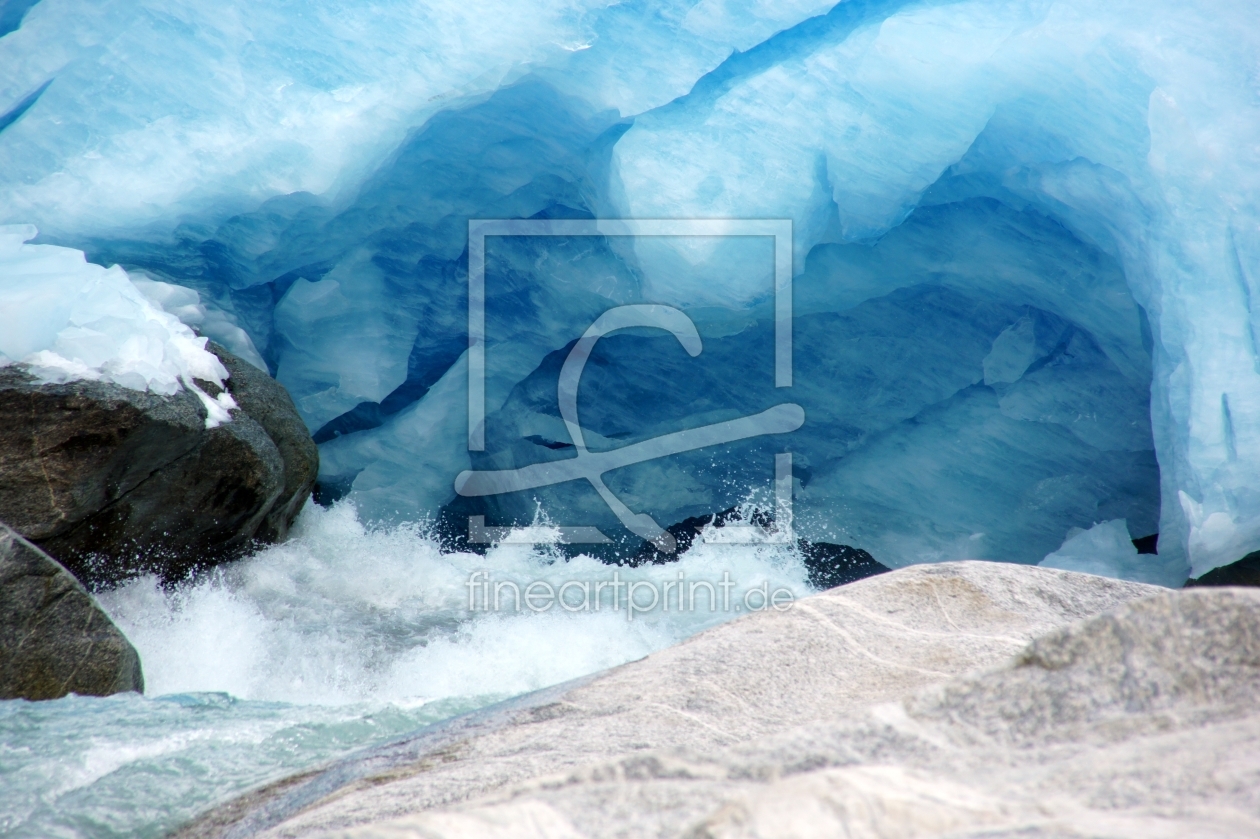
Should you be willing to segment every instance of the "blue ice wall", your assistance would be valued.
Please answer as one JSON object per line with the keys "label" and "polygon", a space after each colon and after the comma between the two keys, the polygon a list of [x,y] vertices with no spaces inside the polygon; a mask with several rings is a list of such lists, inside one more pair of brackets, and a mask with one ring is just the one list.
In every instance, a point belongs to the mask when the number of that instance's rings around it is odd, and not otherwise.
{"label": "blue ice wall", "polygon": [[[1171,584],[1260,548],[1260,363],[1252,301],[1260,292],[1260,111],[1253,78],[1259,35],[1248,3],[957,2],[510,4],[262,4],[216,7],[192,1],[93,4],[43,0],[0,45],[0,109],[9,109],[55,75],[42,97],[0,136],[0,221],[40,223],[47,238],[194,288],[246,329],[321,441],[324,486],[353,497],[370,516],[416,518],[457,508],[453,476],[474,465],[501,468],[572,456],[554,401],[558,363],[588,323],[612,305],[656,301],[688,311],[706,348],[690,359],[672,338],[635,333],[605,338],[588,368],[579,406],[600,446],[613,447],[791,399],[806,408],[806,424],[791,436],[798,529],[806,536],[859,545],[890,565],[971,556],[1036,563],[1080,529],[1123,518],[1132,537],[1160,532],[1159,553],[1125,574]],[[790,218],[794,223],[795,385],[777,392],[763,348],[771,338],[765,252],[758,242],[667,238],[498,240],[487,250],[487,452],[466,451],[466,310],[468,218]],[[785,436],[636,465],[608,476],[618,495],[664,524],[727,507],[764,484]],[[482,512],[501,522],[529,520],[539,501],[558,522],[617,527],[588,485],[575,483],[488,500]]]}
{"label": "blue ice wall", "polygon": [[[774,388],[773,318],[764,305],[735,317],[728,310],[695,308],[693,315],[705,344],[700,356],[691,359],[671,336],[612,336],[599,344],[583,378],[577,407],[592,450],[618,448],[676,430],[748,415],[790,399],[805,409],[806,423],[790,440],[796,483],[796,529],[808,538],[859,544],[891,564],[970,557],[1036,562],[1058,547],[1074,522],[1124,519],[1140,534],[1158,530],[1159,476],[1149,421],[1149,366],[1144,366],[1142,318],[1114,261],[1083,245],[1062,226],[1032,211],[1016,212],[994,200],[972,200],[919,210],[875,246],[817,246],[798,281],[795,380],[790,391]],[[770,438],[630,466],[608,476],[609,486],[632,507],[669,522],[738,505],[753,486],[766,490],[782,440]],[[557,377],[568,347],[550,354],[487,421],[487,453],[475,459],[480,468],[501,468],[574,456],[556,404]],[[616,521],[589,484],[576,482],[495,499],[491,516],[529,521],[536,503],[615,531]],[[838,311],[820,310],[816,301],[828,286],[859,278],[878,278],[888,291]],[[1116,303],[1105,322],[1073,321],[1063,313],[1070,294]],[[1044,295],[1016,284],[1017,277],[1043,277],[1061,271],[1064,295]],[[1137,366],[1128,370],[1113,361],[1104,347]]]}
{"label": "blue ice wall", "polygon": [[30,9],[41,0],[3,0],[0,4],[0,38],[20,28],[23,20]]}

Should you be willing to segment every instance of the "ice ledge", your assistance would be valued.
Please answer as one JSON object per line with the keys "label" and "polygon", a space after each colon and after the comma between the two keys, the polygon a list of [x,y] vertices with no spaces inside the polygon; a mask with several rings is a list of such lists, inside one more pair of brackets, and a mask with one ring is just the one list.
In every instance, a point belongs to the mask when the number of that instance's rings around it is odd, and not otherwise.
{"label": "ice ledge", "polygon": [[[176,317],[156,305],[138,289],[121,266],[107,268],[87,262],[83,251],[58,246],[29,244],[39,231],[32,225],[0,225],[0,367],[20,362],[40,383],[63,383],[76,380],[108,382],[136,390],[171,396],[185,386],[199,397],[207,410],[207,429],[229,421],[236,404],[223,387],[229,372],[206,347],[207,339],[200,337]],[[212,398],[196,382],[210,382],[223,392]]]}

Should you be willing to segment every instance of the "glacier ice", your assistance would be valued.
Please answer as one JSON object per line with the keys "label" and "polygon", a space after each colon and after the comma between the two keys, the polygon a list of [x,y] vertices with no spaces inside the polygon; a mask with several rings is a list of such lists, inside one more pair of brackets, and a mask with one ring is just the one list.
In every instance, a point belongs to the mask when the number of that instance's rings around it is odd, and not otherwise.
{"label": "glacier ice", "polygon": [[111,382],[128,388],[170,395],[187,386],[197,393],[207,408],[207,428],[229,420],[235,404],[226,390],[213,399],[193,382],[198,379],[222,386],[229,375],[217,358],[205,349],[206,342],[174,316],[152,303],[117,265],[108,269],[85,261],[83,252],[58,246],[28,244],[37,234],[36,228],[28,226],[0,226],[0,366],[19,362],[41,382],[61,382],[83,379]]}
{"label": "glacier ice", "polygon": [[235,355],[265,371],[267,367],[247,333],[237,325],[231,317],[219,309],[205,304],[198,292],[190,288],[152,279],[140,271],[128,275],[133,285],[155,305],[193,329],[200,335],[218,342]]}
{"label": "glacier ice", "polygon": [[[1260,37],[1249,4],[962,0],[958,2],[650,0],[619,2],[313,4],[299,17],[285,4],[41,0],[0,43],[0,109],[9,110],[49,85],[0,135],[0,222],[38,222],[52,241],[196,294],[207,316],[245,332],[262,360],[289,389],[321,446],[324,490],[350,494],[370,518],[484,515],[530,521],[540,503],[560,523],[613,525],[590,488],[572,484],[471,505],[453,494],[453,477],[467,467],[504,468],[573,455],[554,404],[556,369],[570,343],[606,308],[636,302],[667,303],[689,312],[706,345],[695,360],[649,334],[610,336],[584,381],[580,407],[599,446],[612,447],[793,400],[806,408],[807,424],[791,438],[798,530],[808,538],[848,541],[889,565],[965,556],[1039,563],[1075,530],[1123,519],[1135,538],[1159,532],[1159,555],[1109,553],[1111,572],[1172,585],[1260,547],[1260,354],[1254,301],[1260,293],[1260,113],[1253,67]],[[487,246],[487,451],[466,450],[467,219],[620,217],[789,218],[794,223],[795,385],[777,393],[765,357],[774,318],[765,241],[669,237],[498,240]],[[774,446],[764,439],[638,465],[607,477],[627,503],[665,523],[724,508],[767,488]]]}
{"label": "glacier ice", "polygon": [[0,155],[0,175],[9,211],[49,232],[119,229],[119,221],[153,223],[208,205],[239,210],[275,194],[335,189],[404,137],[408,123],[436,110],[444,99],[491,89],[517,66],[581,41],[581,2],[470,4],[451,2],[418,5],[410,2],[224,3],[193,0],[108,0],[103,3],[45,0],[31,8],[0,49],[0,108],[52,80],[40,107],[9,128]]}
{"label": "glacier ice", "polygon": [[[1257,426],[1234,416],[1255,416],[1257,354],[1252,333],[1249,277],[1255,276],[1257,153],[1254,143],[1260,121],[1246,59],[1257,39],[1243,3],[1160,9],[1138,4],[981,3],[913,5],[887,16],[878,4],[843,4],[867,12],[845,39],[804,47],[772,67],[730,83],[716,95],[639,118],[614,149],[619,186],[614,213],[655,214],[664,208],[690,215],[786,214],[797,220],[797,252],[807,253],[820,242],[879,238],[917,209],[983,196],[1047,214],[1117,261],[1151,332],[1153,422],[1162,482],[1161,558],[1173,580],[1179,557],[1188,555],[1194,574],[1246,553],[1260,535],[1260,508],[1249,478],[1260,450],[1237,442]],[[648,282],[671,275],[676,244],[665,240],[635,247]],[[739,260],[719,253],[708,255],[692,276],[716,278]],[[1103,348],[1123,370],[1136,357],[1113,344]],[[1074,320],[1092,303],[1066,301],[1058,312]]]}
{"label": "glacier ice", "polygon": [[1132,541],[1125,519],[1116,519],[1097,524],[1088,529],[1073,528],[1058,550],[1048,554],[1038,565],[1045,567],[1143,581],[1150,569],[1146,566]]}
{"label": "glacier ice", "polygon": [[605,0],[485,0],[473,4],[451,0],[372,0],[258,3],[241,0],[43,0],[29,9],[0,45],[0,113],[49,82],[42,103],[9,128],[0,150],[0,180],[6,220],[33,222],[48,234],[127,233],[142,227],[167,227],[186,212],[221,219],[274,196],[303,191],[334,195],[350,192],[425,118],[471,98],[482,97],[528,72],[577,57],[570,84],[599,108],[637,114],[686,93],[695,81],[758,33],[770,34],[817,11],[818,1],[755,5],[709,2],[691,18],[691,2],[609,3]]}

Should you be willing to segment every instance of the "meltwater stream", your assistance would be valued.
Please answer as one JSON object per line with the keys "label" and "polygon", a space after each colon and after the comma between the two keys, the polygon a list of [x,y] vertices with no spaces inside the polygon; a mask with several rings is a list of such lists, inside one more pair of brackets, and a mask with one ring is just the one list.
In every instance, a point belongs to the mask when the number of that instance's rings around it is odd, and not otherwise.
{"label": "meltwater stream", "polygon": [[[567,561],[549,546],[501,545],[485,554],[445,553],[417,526],[365,527],[350,504],[327,510],[308,504],[290,539],[179,590],[166,591],[148,577],[101,595],[100,602],[141,653],[147,694],[0,703],[0,835],[19,837],[158,837],[241,791],[484,705],[638,658],[742,613],[743,594],[756,587],[789,588],[797,597],[808,593],[805,566],[790,546],[695,543],[676,563],[618,569],[582,556]],[[703,585],[695,609],[655,609],[629,618],[626,609],[610,610],[609,588],[598,611],[516,611],[507,586],[498,611],[486,610],[478,589],[477,610],[469,611],[469,574],[482,570],[494,582],[577,584],[569,589],[571,603],[582,584],[613,579],[662,583],[679,579],[735,582],[728,609],[710,610]],[[639,600],[651,601],[645,586]]]}

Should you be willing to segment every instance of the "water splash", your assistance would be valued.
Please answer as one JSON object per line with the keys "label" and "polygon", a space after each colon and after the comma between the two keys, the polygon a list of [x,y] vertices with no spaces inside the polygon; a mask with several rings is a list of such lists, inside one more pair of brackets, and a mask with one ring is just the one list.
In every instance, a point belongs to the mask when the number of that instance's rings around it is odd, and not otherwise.
{"label": "water splash", "polygon": [[[504,698],[634,660],[742,613],[743,594],[762,585],[808,594],[805,566],[791,544],[731,545],[697,539],[676,563],[615,568],[584,556],[566,560],[554,544],[500,544],[483,555],[444,552],[421,526],[371,527],[360,521],[352,504],[327,510],[308,504],[288,540],[173,591],[148,576],[100,595],[102,605],[139,650],[146,677],[147,696],[76,697],[41,703],[0,702],[0,834],[16,836],[162,836],[206,808],[251,787]],[[658,586],[676,580],[732,580],[731,609],[710,610],[705,596],[696,610],[652,610],[629,618],[623,601],[615,611],[606,590],[599,611],[531,610],[469,610],[469,576],[476,571],[523,589],[531,582],[591,584],[612,578]]]}
{"label": "water splash", "polygon": [[[638,658],[740,613],[743,592],[764,584],[806,593],[805,568],[791,545],[724,545],[699,540],[675,563],[616,569],[583,555],[566,561],[552,544],[500,544],[484,555],[444,552],[420,525],[374,528],[360,522],[352,505],[343,504],[328,511],[311,504],[300,517],[292,538],[176,591],[163,591],[155,577],[142,578],[101,596],[101,603],[140,651],[149,695],[221,690],[238,698],[305,704],[392,702],[418,704],[457,697],[516,695]],[[728,609],[712,603],[702,589],[696,610],[639,612],[632,621],[620,603],[614,611],[609,588],[598,611],[570,612],[556,605],[536,613],[505,593],[498,611],[487,610],[479,591],[471,612],[469,578],[477,570],[495,583],[522,590],[535,581],[555,589],[571,581],[591,587],[612,578],[659,587],[678,579],[720,581],[725,574],[734,584]]]}

